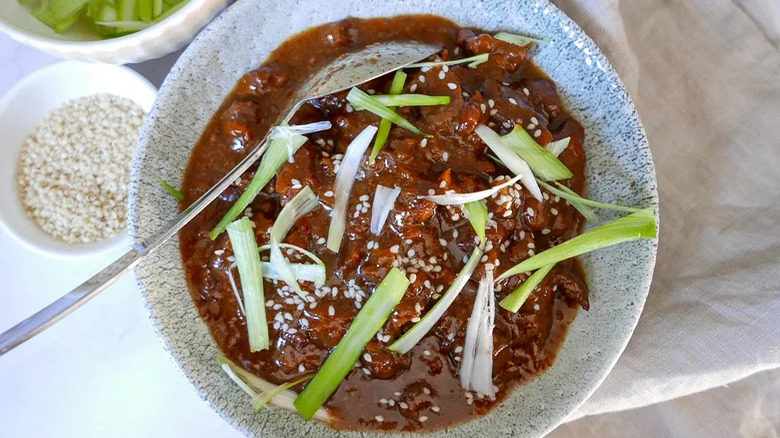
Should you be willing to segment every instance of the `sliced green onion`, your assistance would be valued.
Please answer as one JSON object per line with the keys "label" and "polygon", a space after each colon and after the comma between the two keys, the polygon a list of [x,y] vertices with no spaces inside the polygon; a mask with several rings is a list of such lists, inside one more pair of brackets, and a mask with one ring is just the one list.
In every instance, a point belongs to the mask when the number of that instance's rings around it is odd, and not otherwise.
{"label": "sliced green onion", "polygon": [[557,188],[543,181],[539,180],[538,182],[546,189],[553,194],[565,199],[574,205],[576,203],[592,207],[627,212],[633,213],[642,210],[637,208],[613,204],[604,203],[584,198],[566,186],[556,181]]}
{"label": "sliced green onion", "polygon": [[153,13],[153,17],[156,18],[159,16],[163,13],[164,3],[163,5],[163,0],[153,0],[153,5],[152,9]]}
{"label": "sliced green onion", "polygon": [[527,45],[532,42],[540,44],[550,44],[550,42],[546,40],[504,32],[500,32],[496,34],[495,33],[494,38],[507,42],[521,46]]}
{"label": "sliced green onion", "polygon": [[544,146],[546,149],[555,156],[559,157],[562,152],[567,148],[571,140],[570,136],[562,139],[551,142]]}
{"label": "sliced green onion", "polygon": [[346,376],[353,368],[367,344],[383,326],[393,310],[400,301],[409,286],[409,281],[401,271],[396,268],[392,268],[366,302],[353,321],[344,336],[328,357],[323,365],[303,391],[296,399],[294,404],[303,417],[309,420],[338,387]]}
{"label": "sliced green onion", "polygon": [[509,295],[500,301],[499,305],[503,308],[512,312],[516,312],[521,308],[523,304],[538,285],[555,265],[555,263],[551,263],[551,264],[543,266],[536,271],[522,283]]}
{"label": "sliced green onion", "polygon": [[68,29],[78,19],[84,8],[88,4],[89,0],[49,0],[41,3],[37,8],[33,9],[32,14],[39,20],[56,31],[55,32],[60,33]]}
{"label": "sliced green onion", "polygon": [[153,17],[153,0],[137,0],[138,2],[137,6],[139,19],[144,22],[148,22],[152,21]]}
{"label": "sliced green onion", "polygon": [[177,199],[177,200],[182,201],[184,200],[184,196],[183,193],[160,178],[157,178],[159,183],[170,193],[170,195]]}
{"label": "sliced green onion", "polygon": [[268,391],[264,391],[262,394],[258,394],[255,398],[254,402],[254,406],[255,410],[259,410],[265,406],[280,394],[301,383],[312,378],[312,376],[306,376],[296,380],[279,385],[272,390]]}
{"label": "sliced green onion", "polygon": [[[231,379],[250,396],[253,400],[257,399],[259,393],[264,393],[275,392],[278,386],[263,379],[245,370],[222,355],[217,356],[217,362]],[[279,393],[271,399],[271,403],[281,408],[293,411],[297,410],[293,404],[297,394],[290,390],[286,390]],[[331,421],[332,419],[327,409],[321,408],[315,413],[314,418],[327,423]]]}
{"label": "sliced green onion", "polygon": [[302,217],[307,214],[318,205],[319,200],[309,186],[306,186],[284,206],[275,221],[270,233],[270,260],[275,266],[284,282],[300,296],[304,299],[307,294],[302,290],[293,271],[289,263],[283,255],[280,248],[281,242],[295,223]]}
{"label": "sliced green onion", "polygon": [[120,28],[127,31],[139,31],[150,27],[153,23],[141,21],[127,20],[120,20],[118,21],[96,21],[96,24],[103,26]]}
{"label": "sliced green onion", "polygon": [[[311,252],[307,250],[296,245],[291,244],[287,243],[279,243],[279,248],[291,249],[301,253],[306,256],[310,259],[317,265],[325,268],[325,264],[318,256]],[[259,252],[270,250],[271,246],[270,244],[266,244],[259,247]]]}
{"label": "sliced green onion", "polygon": [[489,57],[488,53],[478,55],[462,59],[447,61],[440,61],[424,62],[407,65],[405,68],[432,67],[455,65],[465,63],[469,63],[468,66],[470,68],[474,68],[479,65],[483,63],[488,61]]}
{"label": "sliced green onion", "polygon": [[261,162],[252,180],[246,189],[235,203],[210,233],[210,239],[213,240],[221,234],[227,225],[234,220],[244,211],[276,173],[281,166],[288,160],[289,151],[296,151],[308,140],[305,136],[297,134],[292,134],[289,136],[282,136],[270,139],[266,150],[262,157]]}
{"label": "sliced green onion", "polygon": [[377,131],[376,127],[369,125],[360,132],[347,147],[334,183],[335,200],[328,231],[327,242],[327,248],[331,251],[338,252],[345,233],[349,198],[356,176],[366,150],[370,144],[373,137]]}
{"label": "sliced green onion", "polygon": [[656,238],[656,222],[651,208],[646,208],[601,226],[544,251],[521,262],[503,273],[498,279],[502,279],[519,273],[528,272],[592,251],[609,246],[625,242],[646,238]]}
{"label": "sliced green onion", "polygon": [[423,106],[444,105],[450,103],[450,96],[433,96],[421,94],[401,94],[397,95],[390,94],[386,95],[377,95],[371,96],[378,102],[389,107],[406,106]]}
{"label": "sliced green onion", "polygon": [[380,235],[390,211],[393,209],[395,201],[402,191],[399,187],[394,187],[393,189],[377,184],[372,203],[372,214],[370,226],[370,231],[376,235]]}
{"label": "sliced green onion", "polygon": [[[373,164],[378,154],[384,146],[387,141],[392,124],[390,120],[383,118],[380,122],[380,124],[371,154],[370,153],[369,164]],[[397,70],[394,76],[389,92],[392,95],[400,94],[403,90],[407,75],[400,70]]]}
{"label": "sliced green onion", "polygon": [[493,334],[495,315],[495,302],[493,270],[486,270],[484,277],[480,280],[471,315],[468,321],[466,336],[464,343],[460,372],[460,381],[463,388],[468,391],[474,391],[489,397],[495,396],[492,376],[493,366]]}
{"label": "sliced green onion", "polygon": [[539,178],[547,181],[571,178],[573,176],[570,170],[554,155],[549,151],[540,145],[519,125],[515,125],[514,129],[507,135],[501,137],[504,142],[514,149],[519,156],[528,164],[535,175]]}
{"label": "sliced green onion", "polygon": [[478,125],[475,129],[475,131],[485,144],[497,155],[501,162],[505,166],[516,175],[520,176],[523,184],[535,198],[541,202],[543,198],[538,185],[529,166],[516,152],[516,151],[504,142],[502,137],[490,128],[485,125]]}
{"label": "sliced green onion", "polygon": [[247,218],[243,218],[228,225],[227,230],[233,250],[242,285],[250,351],[260,351],[269,347],[269,337],[265,311],[265,302],[263,292],[263,282],[259,254],[251,221]]}
{"label": "sliced green onion", "polygon": [[463,206],[463,210],[467,218],[471,224],[483,245],[485,244],[485,235],[488,218],[488,211],[485,202],[480,200],[467,203]]}
{"label": "sliced green onion", "polygon": [[389,348],[392,351],[404,354],[411,350],[433,327],[444,314],[460,293],[470,279],[484,252],[477,246],[472,253],[469,259],[445,293],[435,304],[428,313],[424,316],[402,336],[393,343]]}
{"label": "sliced green onion", "polygon": [[523,176],[518,175],[506,182],[492,187],[489,189],[468,193],[458,193],[452,192],[439,195],[425,195],[424,198],[433,202],[439,205],[460,205],[481,200],[489,197],[495,193],[508,186],[515,184]]}
{"label": "sliced green onion", "polygon": [[405,119],[386,106],[382,104],[372,97],[356,87],[353,87],[347,95],[347,99],[356,110],[366,110],[384,119],[388,119],[393,123],[402,127],[416,134],[428,137],[432,137],[432,135],[427,134],[422,131]]}
{"label": "sliced green onion", "polygon": [[[306,281],[311,282],[318,286],[324,285],[326,278],[326,270],[324,266],[313,264],[290,263],[289,265],[294,277],[295,277],[296,281]],[[272,280],[280,280],[284,281],[284,278],[276,265],[270,262],[261,262],[261,265],[263,277]]]}

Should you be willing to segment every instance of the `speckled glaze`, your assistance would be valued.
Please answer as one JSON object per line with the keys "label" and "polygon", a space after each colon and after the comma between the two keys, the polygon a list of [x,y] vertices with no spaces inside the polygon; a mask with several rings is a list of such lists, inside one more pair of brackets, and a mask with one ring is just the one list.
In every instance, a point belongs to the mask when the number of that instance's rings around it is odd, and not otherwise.
{"label": "speckled glaze", "polygon": [[[503,30],[543,37],[553,44],[541,46],[533,59],[556,81],[566,105],[585,128],[589,197],[602,201],[655,208],[657,217],[658,199],[654,169],[644,130],[626,90],[602,53],[574,22],[546,1],[401,1],[345,0],[334,2],[310,0],[240,0],[206,28],[182,55],[164,83],[143,132],[130,190],[130,234],[136,243],[160,230],[176,212],[176,202],[157,184],[157,176],[178,186],[189,156],[207,122],[242,74],[258,65],[286,38],[309,27],[345,18],[416,13],[443,15],[465,26],[474,26],[493,31]],[[540,437],[556,426],[589,397],[607,375],[624,348],[636,324],[648,292],[655,261],[657,241],[642,240],[605,249],[583,256],[591,292],[591,311],[579,313],[552,369],[530,384],[517,388],[507,401],[484,418],[427,436],[432,437]],[[153,322],[165,346],[198,393],[231,424],[248,435],[268,438],[299,436],[334,437],[365,437],[373,434],[334,431],[321,424],[305,422],[299,415],[274,408],[255,413],[245,395],[220,371],[214,360],[219,352],[189,295],[176,242],[169,242],[136,271]],[[601,212],[604,221],[618,217],[609,213]]]}

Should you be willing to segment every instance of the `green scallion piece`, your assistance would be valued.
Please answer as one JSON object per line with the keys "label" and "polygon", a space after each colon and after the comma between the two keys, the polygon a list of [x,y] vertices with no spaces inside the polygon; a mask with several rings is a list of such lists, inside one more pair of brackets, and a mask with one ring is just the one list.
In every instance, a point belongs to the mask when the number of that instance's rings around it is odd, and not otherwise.
{"label": "green scallion piece", "polygon": [[421,94],[403,94],[397,95],[390,94],[386,95],[377,95],[371,96],[380,103],[389,107],[408,106],[421,106],[444,105],[450,103],[450,96],[432,96]]}
{"label": "green scallion piece", "polygon": [[63,32],[75,23],[90,0],[49,0],[41,3],[37,8],[33,9],[32,14],[39,20],[59,33]]}
{"label": "green scallion piece", "polygon": [[[373,164],[378,154],[384,146],[387,141],[392,124],[390,120],[383,118],[380,123],[369,160],[369,164]],[[407,76],[403,71],[399,70],[395,73],[389,92],[392,95],[400,94],[403,90]]]}
{"label": "green scallion piece", "polygon": [[138,0],[137,6],[139,19],[145,22],[151,22],[154,17],[153,14],[153,0]]}
{"label": "green scallion piece", "polygon": [[642,209],[637,208],[613,204],[604,203],[584,198],[566,186],[556,181],[556,187],[538,179],[537,178],[538,183],[551,193],[569,201],[572,205],[579,204],[591,207],[634,213]]}
{"label": "green scallion piece", "polygon": [[400,301],[409,286],[409,281],[401,271],[393,267],[366,302],[351,324],[344,336],[311,381],[295,401],[294,405],[304,418],[310,420],[318,410],[338,387],[346,376],[353,368],[367,344],[383,326],[395,307]]}
{"label": "green scallion piece", "polygon": [[538,285],[555,265],[555,262],[542,267],[536,271],[522,283],[509,295],[500,301],[499,305],[503,308],[512,312],[516,312],[521,308],[523,304]]}
{"label": "green scallion piece", "polygon": [[270,139],[266,152],[263,154],[261,162],[252,180],[246,189],[235,203],[210,233],[210,239],[213,240],[223,232],[228,224],[234,220],[244,211],[276,173],[278,170],[307,140],[305,136],[297,134],[278,136]]}
{"label": "green scallion piece", "polygon": [[160,178],[157,178],[158,182],[168,191],[170,195],[177,199],[177,200],[182,201],[184,200],[184,196],[183,193]]}
{"label": "green scallion piece", "polygon": [[405,68],[431,67],[435,67],[447,65],[447,66],[460,64],[467,63],[469,68],[474,68],[479,65],[483,63],[488,61],[489,57],[488,53],[478,55],[462,59],[447,61],[440,61],[424,62],[407,65]]}
{"label": "green scallion piece", "polygon": [[485,235],[488,218],[488,213],[487,206],[483,200],[471,202],[464,205],[463,210],[465,213],[467,218],[471,224],[483,245],[485,244]]}
{"label": "green scallion piece", "polygon": [[227,230],[236,261],[242,286],[247,325],[249,345],[252,352],[269,348],[269,337],[265,309],[265,302],[263,292],[263,281],[260,258],[253,228],[250,220],[245,217],[228,225]]}
{"label": "green scallion piece", "polygon": [[495,33],[494,38],[507,42],[521,46],[523,46],[533,42],[539,44],[550,44],[550,42],[546,40],[504,32],[500,32],[496,34]]}
{"label": "green scallion piece", "polygon": [[389,346],[389,350],[404,354],[411,350],[433,327],[439,320],[454,301],[468,282],[477,266],[483,253],[482,248],[476,247],[469,259],[445,293],[423,317],[402,336]]}
{"label": "green scallion piece", "polygon": [[353,87],[347,95],[347,99],[356,110],[366,110],[384,119],[388,119],[393,123],[402,127],[416,134],[428,137],[432,137],[432,135],[427,134],[422,131],[405,119],[386,106],[382,104],[372,97],[356,87]]}
{"label": "green scallion piece", "polygon": [[651,208],[646,208],[596,228],[533,256],[519,263],[502,274],[498,279],[502,279],[519,273],[528,272],[592,251],[609,246],[625,242],[646,238],[656,238],[656,222]]}
{"label": "green scallion piece", "polygon": [[255,410],[260,410],[270,402],[277,396],[287,390],[303,382],[312,378],[312,376],[306,376],[296,380],[279,385],[274,389],[269,391],[265,391],[255,397],[253,405],[254,405]]}
{"label": "green scallion piece", "polygon": [[528,163],[535,176],[546,181],[571,178],[573,175],[569,169],[553,154],[538,143],[519,125],[515,125],[513,131],[506,135],[501,137],[505,144],[509,145],[522,159]]}

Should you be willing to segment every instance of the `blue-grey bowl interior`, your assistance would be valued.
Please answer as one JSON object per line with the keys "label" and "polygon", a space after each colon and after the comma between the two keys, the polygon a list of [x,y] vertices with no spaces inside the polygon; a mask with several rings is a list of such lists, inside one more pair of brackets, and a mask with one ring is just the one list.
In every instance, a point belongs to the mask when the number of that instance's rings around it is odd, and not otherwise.
{"label": "blue-grey bowl interior", "polygon": [[[416,13],[443,15],[465,26],[475,26],[491,31],[503,30],[542,37],[553,43],[541,46],[533,59],[558,85],[565,104],[585,128],[589,198],[626,205],[655,207],[657,219],[658,199],[654,168],[644,131],[628,94],[604,55],[573,21],[546,1],[396,1],[354,0],[330,1],[240,0],[210,24],[186,50],[167,77],[144,127],[130,189],[130,233],[135,244],[161,231],[177,211],[176,202],[159,187],[157,177],[179,186],[190,153],[206,124],[242,74],[258,66],[274,48],[290,36],[309,27],[351,16],[366,17]],[[603,249],[583,257],[591,293],[591,310],[579,313],[551,370],[531,383],[517,388],[504,404],[482,419],[428,435],[455,437],[493,436],[498,437],[539,437],[556,426],[588,398],[606,376],[625,347],[643,307],[652,276],[657,246],[656,240],[643,240]],[[305,422],[299,415],[274,408],[255,412],[246,397],[219,369],[214,360],[219,352],[189,295],[176,241],[166,244],[136,270],[139,285],[145,297],[150,316],[166,348],[201,397],[233,425],[250,436],[283,437],[308,435],[322,437],[371,435],[367,433],[333,431],[322,424]],[[604,221],[618,217],[602,212]]]}

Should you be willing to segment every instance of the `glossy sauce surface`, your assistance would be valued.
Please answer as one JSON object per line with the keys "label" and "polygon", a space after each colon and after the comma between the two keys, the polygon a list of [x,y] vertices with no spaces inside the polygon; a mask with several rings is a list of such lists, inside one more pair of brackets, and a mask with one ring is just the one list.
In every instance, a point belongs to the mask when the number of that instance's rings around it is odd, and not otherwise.
{"label": "glossy sauce surface", "polygon": [[[339,55],[379,41],[414,39],[442,45],[439,56],[446,61],[490,52],[489,61],[474,68],[459,66],[409,69],[404,93],[451,96],[450,105],[398,108],[396,112],[433,137],[426,139],[394,125],[388,141],[373,166],[363,159],[350,198],[346,233],[338,255],[325,249],[335,176],[349,142],[369,124],[378,125],[380,119],[369,112],[352,110],[342,92],[308,103],[295,115],[291,125],[330,119],[333,129],[309,135],[309,140],[281,170],[244,213],[253,220],[258,244],[268,243],[268,231],[282,206],[307,185],[319,196],[321,205],[294,225],[285,241],[312,251],[328,265],[325,287],[302,283],[310,298],[304,301],[281,282],[265,281],[265,297],[272,348],[256,353],[249,352],[245,323],[226,273],[234,259],[226,232],[212,242],[207,235],[251,181],[254,170],[249,171],[180,233],[180,244],[192,297],[218,345],[228,358],[266,380],[280,384],[316,372],[347,329],[363,303],[392,266],[402,268],[412,283],[401,302],[326,405],[334,415],[333,427],[345,429],[428,430],[449,426],[483,414],[501,402],[518,383],[529,381],[550,366],[578,307],[588,308],[584,274],[574,259],[557,265],[516,314],[497,308],[494,335],[494,383],[498,389],[495,400],[464,392],[458,381],[458,368],[478,280],[491,265],[497,275],[524,259],[580,233],[584,220],[568,203],[546,192],[542,203],[517,183],[486,200],[490,214],[485,256],[472,279],[434,329],[410,352],[401,356],[386,348],[415,323],[445,292],[476,245],[476,235],[460,208],[438,206],[420,196],[452,190],[463,192],[482,190],[505,181],[512,174],[486,156],[486,148],[473,131],[480,122],[505,135],[518,122],[541,144],[571,136],[570,146],[559,157],[575,176],[562,182],[581,194],[584,188],[583,129],[563,108],[554,83],[529,61],[529,48],[498,41],[478,30],[463,29],[448,20],[431,16],[408,16],[382,19],[351,19],[310,29],[283,43],[261,67],[244,75],[211,121],[191,157],[184,180],[185,205],[196,199],[248,153],[288,104],[291,94],[311,73]],[[371,203],[377,184],[402,190],[380,236],[370,234]],[[387,94],[393,74],[360,85],[366,93]],[[510,293],[526,276],[518,275],[497,284],[497,301]],[[293,263],[309,262],[293,252],[286,253]]]}

